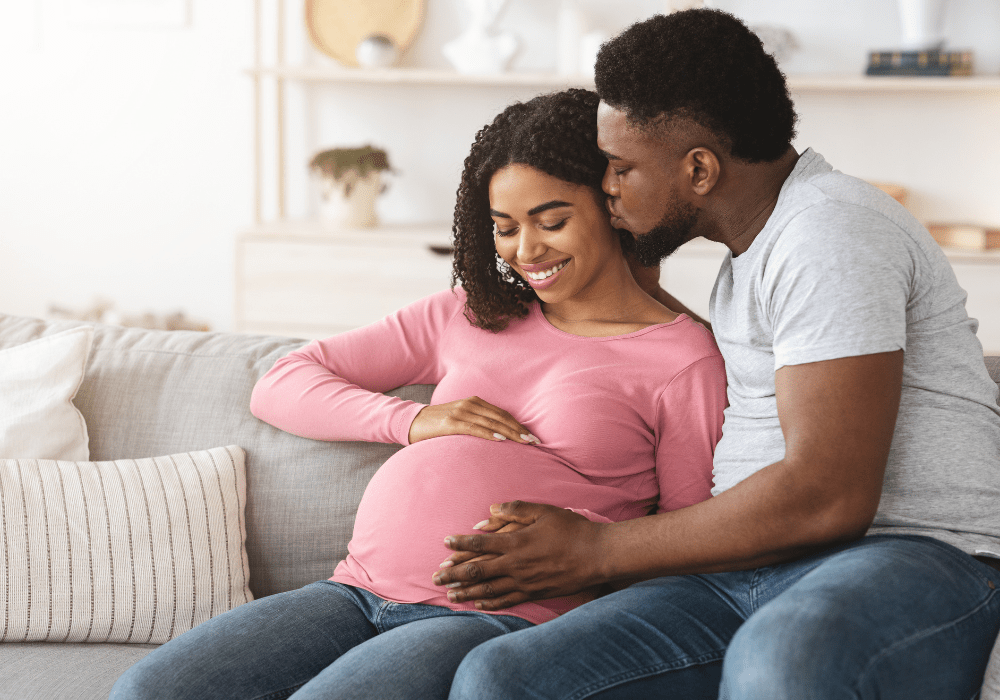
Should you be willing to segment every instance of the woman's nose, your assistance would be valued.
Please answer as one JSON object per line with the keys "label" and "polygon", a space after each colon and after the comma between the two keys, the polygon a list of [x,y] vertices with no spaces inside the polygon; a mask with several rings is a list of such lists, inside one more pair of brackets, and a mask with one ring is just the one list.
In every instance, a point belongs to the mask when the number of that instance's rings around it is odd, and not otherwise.
{"label": "woman's nose", "polygon": [[545,244],[538,232],[531,227],[526,227],[522,231],[518,243],[517,255],[519,261],[528,263],[539,258],[545,249]]}

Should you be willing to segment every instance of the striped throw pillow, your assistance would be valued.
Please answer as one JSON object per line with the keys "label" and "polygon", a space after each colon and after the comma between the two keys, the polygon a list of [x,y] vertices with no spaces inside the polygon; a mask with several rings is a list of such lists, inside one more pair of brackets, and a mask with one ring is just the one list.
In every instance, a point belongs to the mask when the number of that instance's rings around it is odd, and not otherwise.
{"label": "striped throw pillow", "polygon": [[241,447],[226,447],[154,458],[93,462],[0,458],[0,642],[110,642],[163,643],[206,620],[252,599],[245,542],[244,506],[246,501],[245,456]]}

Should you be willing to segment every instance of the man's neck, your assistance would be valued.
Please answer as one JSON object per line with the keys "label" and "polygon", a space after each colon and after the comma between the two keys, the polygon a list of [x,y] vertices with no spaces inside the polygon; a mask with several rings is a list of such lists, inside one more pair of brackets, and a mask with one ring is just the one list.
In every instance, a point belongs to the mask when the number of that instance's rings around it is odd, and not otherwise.
{"label": "man's neck", "polygon": [[732,190],[729,195],[718,200],[722,206],[712,219],[713,229],[701,235],[707,238],[723,243],[729,247],[735,257],[746,251],[763,229],[774,210],[782,187],[796,165],[799,155],[793,148],[789,147],[788,151],[775,162],[750,164],[730,163],[732,175],[727,184]]}

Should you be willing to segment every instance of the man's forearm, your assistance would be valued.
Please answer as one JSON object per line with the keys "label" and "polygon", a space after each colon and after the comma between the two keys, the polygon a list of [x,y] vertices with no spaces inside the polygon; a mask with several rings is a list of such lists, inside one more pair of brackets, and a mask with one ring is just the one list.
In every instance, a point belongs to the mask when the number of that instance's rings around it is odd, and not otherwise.
{"label": "man's forearm", "polygon": [[594,581],[600,583],[632,582],[660,576],[748,569],[788,561],[863,535],[871,521],[871,514],[843,502],[797,487],[792,466],[779,462],[757,473],[715,498],[680,510],[603,526],[593,545]]}

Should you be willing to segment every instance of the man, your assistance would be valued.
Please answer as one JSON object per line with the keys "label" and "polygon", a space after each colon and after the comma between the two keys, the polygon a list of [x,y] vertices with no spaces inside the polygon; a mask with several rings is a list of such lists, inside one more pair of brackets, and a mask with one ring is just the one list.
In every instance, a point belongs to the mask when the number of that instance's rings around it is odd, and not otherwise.
{"label": "man", "polygon": [[[523,502],[494,506],[487,531],[511,522],[524,526],[515,532],[449,537],[453,563],[433,575],[454,597],[491,612],[524,600],[570,594],[600,583],[619,589],[544,625],[486,643],[466,657],[452,687],[452,698],[907,698],[971,698],[977,693],[1000,622],[1000,510],[1000,408],[957,282],[941,251],[912,215],[873,187],[837,172],[811,149],[799,155],[791,146],[796,118],[784,78],[755,35],[734,17],[715,10],[692,10],[637,23],[601,48],[597,65],[599,145],[610,161],[604,184],[615,225],[634,232],[643,264],[651,265],[697,235],[725,243],[731,251],[721,268],[711,302],[711,322],[727,365],[730,405],[716,453],[713,499],[687,508],[616,524],[596,524],[563,509]],[[483,552],[496,558],[468,561]]]}

